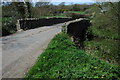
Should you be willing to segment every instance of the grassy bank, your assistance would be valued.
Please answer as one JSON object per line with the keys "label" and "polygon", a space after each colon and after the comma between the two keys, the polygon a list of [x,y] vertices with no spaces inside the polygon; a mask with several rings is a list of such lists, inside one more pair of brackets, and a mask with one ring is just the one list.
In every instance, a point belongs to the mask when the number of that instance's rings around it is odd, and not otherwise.
{"label": "grassy bank", "polygon": [[84,42],[85,44],[86,49],[85,47],[86,51],[86,52],[97,57],[106,61],[110,63],[118,64],[119,66],[120,62],[120,55],[119,44],[118,46],[119,42],[118,40],[106,39],[100,38],[96,38],[91,41],[86,41]]}
{"label": "grassy bank", "polygon": [[25,77],[27,79],[38,78],[65,78],[69,79],[74,78],[97,78],[114,79],[118,79],[120,76],[119,77],[120,68],[115,65],[109,64],[105,62],[93,57],[93,56],[87,54],[82,50],[78,50],[75,46],[74,44],[70,39],[68,35],[61,33],[57,35],[56,35],[49,44],[47,48],[38,58],[37,62],[35,64],[28,72]]}
{"label": "grassy bank", "polygon": [[[100,13],[99,10],[99,6],[97,9],[97,7],[95,8],[99,11],[96,12],[96,10],[94,10],[95,14],[93,18],[91,20],[91,24],[92,24],[89,30],[88,31],[90,30],[91,34],[94,36],[92,40],[91,41],[87,41],[83,42],[85,43],[86,50],[88,53],[93,55],[101,59],[105,60],[105,61],[114,64],[112,63],[120,65],[120,40],[119,29],[120,25],[119,27],[120,20],[117,19],[118,15],[115,15],[119,13],[116,11],[118,6],[120,6],[120,4],[118,3],[114,3],[114,7],[116,7],[116,9],[114,9],[109,5],[111,4],[108,4],[109,8],[109,10],[108,10],[104,13]],[[100,5],[103,6],[105,5]]]}

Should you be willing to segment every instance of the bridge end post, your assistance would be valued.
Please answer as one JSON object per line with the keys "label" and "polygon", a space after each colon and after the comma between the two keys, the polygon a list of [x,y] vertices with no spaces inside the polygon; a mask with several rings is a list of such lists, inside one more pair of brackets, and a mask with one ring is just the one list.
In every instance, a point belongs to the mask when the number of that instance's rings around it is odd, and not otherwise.
{"label": "bridge end post", "polygon": [[18,19],[16,25],[17,32],[22,31],[22,30],[20,26],[20,19]]}

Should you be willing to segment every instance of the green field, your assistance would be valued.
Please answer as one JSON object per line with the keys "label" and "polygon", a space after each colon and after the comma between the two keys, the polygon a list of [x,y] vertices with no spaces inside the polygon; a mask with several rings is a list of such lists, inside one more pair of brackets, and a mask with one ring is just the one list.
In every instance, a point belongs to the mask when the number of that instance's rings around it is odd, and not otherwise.
{"label": "green field", "polygon": [[61,16],[43,16],[39,18],[43,18],[50,17],[54,17],[63,18],[67,16],[63,16],[59,15]]}
{"label": "green field", "polygon": [[79,79],[86,78],[96,78],[101,79],[99,78],[108,79],[120,79],[119,77],[120,73],[120,67],[116,66],[118,65],[109,64],[104,61],[100,60],[99,59],[94,57],[90,55],[85,53],[85,51],[77,49],[74,44],[70,39],[68,35],[66,34],[60,33],[55,36],[49,44],[47,48],[38,58],[37,62],[35,64],[28,72],[25,77],[26,80],[32,80],[34,78],[42,78],[40,79],[47,78],[45,79],[52,78],[50,79],[57,78],[66,78],[67,80],[71,80],[73,78],[81,78]]}
{"label": "green field", "polygon": [[74,13],[85,14],[85,12],[83,11],[71,11]]}
{"label": "green field", "polygon": [[[40,18],[53,17],[61,17],[59,18],[67,17],[65,13],[60,13],[59,15],[53,16],[41,16]],[[69,12],[74,13],[85,14],[85,12],[81,11],[71,11]]]}

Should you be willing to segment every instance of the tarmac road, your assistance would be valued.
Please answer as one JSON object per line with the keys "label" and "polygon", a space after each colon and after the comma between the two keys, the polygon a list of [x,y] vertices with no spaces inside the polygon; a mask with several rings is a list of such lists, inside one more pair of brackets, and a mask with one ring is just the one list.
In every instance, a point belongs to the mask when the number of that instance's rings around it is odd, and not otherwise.
{"label": "tarmac road", "polygon": [[15,33],[15,34],[9,36],[3,37],[2,38],[2,74],[3,78],[23,78],[23,77],[30,67],[35,64],[35,60],[36,61],[38,56],[42,53],[47,46],[50,41],[55,35],[56,34],[60,32],[61,31],[61,27],[62,23],[60,24],[58,24],[50,26],[46,26],[38,28],[25,31]]}

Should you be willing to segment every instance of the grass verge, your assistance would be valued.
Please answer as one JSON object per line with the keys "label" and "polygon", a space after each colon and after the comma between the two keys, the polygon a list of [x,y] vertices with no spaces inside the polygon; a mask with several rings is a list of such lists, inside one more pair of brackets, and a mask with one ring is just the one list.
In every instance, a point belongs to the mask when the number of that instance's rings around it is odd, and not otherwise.
{"label": "grass verge", "polygon": [[39,78],[43,79],[44,78],[64,78],[68,79],[77,78],[96,78],[113,79],[119,79],[120,75],[120,68],[118,66],[111,64],[109,64],[94,57],[85,53],[83,50],[78,50],[75,46],[73,42],[72,42],[67,34],[59,33],[61,34],[56,35],[49,44],[46,50],[39,56],[37,61],[35,65],[29,70],[25,77],[26,80],[28,79]]}
{"label": "grass verge", "polygon": [[118,46],[119,42],[118,40],[109,39],[97,38],[95,39],[94,39],[90,41],[85,41],[84,43],[86,48],[85,48],[87,53],[88,53],[102,59],[110,63],[112,63],[120,65],[120,55],[119,44]]}

